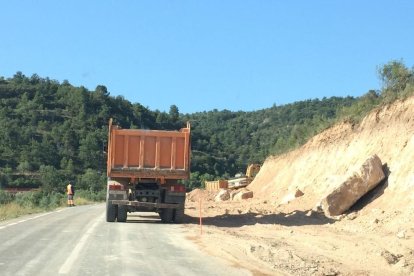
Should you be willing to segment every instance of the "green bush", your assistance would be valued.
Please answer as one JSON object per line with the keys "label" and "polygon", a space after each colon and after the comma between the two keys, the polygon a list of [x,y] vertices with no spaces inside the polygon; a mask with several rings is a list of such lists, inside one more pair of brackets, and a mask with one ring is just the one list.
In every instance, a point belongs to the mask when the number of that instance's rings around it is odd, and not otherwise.
{"label": "green bush", "polygon": [[[32,208],[39,207],[43,209],[52,209],[64,205],[66,202],[66,195],[61,193],[53,192],[47,193],[43,191],[35,191],[33,192],[17,193],[14,198],[14,202],[18,204],[23,207]],[[75,194],[76,197],[81,197],[91,201],[104,201],[106,197],[106,193],[104,190],[97,192],[92,191],[88,190],[78,190]],[[13,197],[4,192],[0,192],[0,203],[8,203],[13,202]]]}
{"label": "green bush", "polygon": [[79,197],[84,198],[88,200],[95,201],[105,201],[106,197],[106,191],[104,190],[99,191],[83,190],[77,190],[75,193],[75,197]]}
{"label": "green bush", "polygon": [[34,191],[36,192],[21,192],[16,194],[15,198],[15,202],[21,206],[23,207],[32,208],[39,206],[43,195],[42,196],[42,192],[38,191]]}
{"label": "green bush", "polygon": [[91,190],[95,192],[99,192],[100,191],[106,187],[106,182],[107,178],[106,175],[102,174],[95,170],[91,169],[87,169],[83,175],[80,175],[78,182],[78,188],[82,190]]}
{"label": "green bush", "polygon": [[39,202],[39,207],[46,209],[51,209],[56,208],[62,205],[63,200],[64,202],[65,196],[65,195],[58,193],[54,192],[50,192],[52,193],[46,194],[44,193]]}
{"label": "green bush", "polygon": [[54,192],[47,193],[42,191],[34,191],[36,192],[31,192],[17,193],[15,197],[15,202],[23,207],[32,208],[39,207],[45,209],[50,209],[55,208],[61,206],[65,198],[65,195],[60,193]]}
{"label": "green bush", "polygon": [[6,192],[2,190],[0,190],[0,204],[6,204],[12,202],[14,199],[14,195]]}
{"label": "green bush", "polygon": [[50,208],[55,208],[61,206],[64,202],[65,204],[66,196],[64,194],[58,193],[52,193],[49,198],[50,198],[49,207]]}

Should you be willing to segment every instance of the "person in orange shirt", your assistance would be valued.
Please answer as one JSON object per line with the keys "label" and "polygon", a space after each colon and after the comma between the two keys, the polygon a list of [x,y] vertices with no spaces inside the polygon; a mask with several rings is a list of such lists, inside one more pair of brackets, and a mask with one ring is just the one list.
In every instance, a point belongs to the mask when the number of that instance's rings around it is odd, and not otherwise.
{"label": "person in orange shirt", "polygon": [[73,199],[74,193],[74,188],[72,184],[70,182],[67,186],[67,194],[68,202],[68,206],[71,207],[75,206],[74,203]]}

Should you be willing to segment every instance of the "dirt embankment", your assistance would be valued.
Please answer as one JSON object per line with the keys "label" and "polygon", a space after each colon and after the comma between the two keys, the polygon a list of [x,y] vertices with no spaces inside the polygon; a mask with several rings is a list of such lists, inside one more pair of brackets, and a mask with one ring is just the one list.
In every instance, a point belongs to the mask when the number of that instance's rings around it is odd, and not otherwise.
{"label": "dirt embankment", "polygon": [[376,154],[380,157],[389,180],[378,188],[375,200],[368,200],[360,211],[361,215],[366,215],[378,208],[384,211],[384,217],[388,213],[399,213],[394,219],[397,223],[393,224],[387,223],[387,227],[391,230],[395,230],[400,227],[404,217],[412,217],[414,209],[414,195],[412,191],[414,187],[414,139],[414,97],[402,102],[398,102],[392,105],[376,110],[368,115],[358,127],[347,123],[339,124],[317,135],[302,147],[282,156],[267,159],[257,177],[249,187],[255,194],[256,198],[268,198],[273,201],[279,201],[288,192],[297,188],[304,192],[305,196],[289,207],[295,210],[308,210],[313,208],[324,195],[358,168],[370,156]]}
{"label": "dirt embankment", "polygon": [[[414,213],[414,98],[413,97],[373,111],[358,126],[347,123],[341,123],[317,135],[302,147],[284,155],[268,158],[257,176],[248,188],[254,192],[254,198],[242,201],[214,202],[212,196],[199,192],[197,199],[188,200],[186,213],[188,217],[187,232],[208,251],[250,269],[257,274],[286,275],[410,275],[414,273],[414,228],[412,221]],[[375,154],[379,155],[388,178],[372,191],[361,199],[343,216],[338,219],[328,218],[320,214],[310,212],[329,191],[344,180],[362,164],[366,159]],[[200,211],[198,198],[203,198],[201,210],[204,220],[203,235],[199,234],[198,217]],[[300,189],[305,195],[284,203],[286,195]]]}

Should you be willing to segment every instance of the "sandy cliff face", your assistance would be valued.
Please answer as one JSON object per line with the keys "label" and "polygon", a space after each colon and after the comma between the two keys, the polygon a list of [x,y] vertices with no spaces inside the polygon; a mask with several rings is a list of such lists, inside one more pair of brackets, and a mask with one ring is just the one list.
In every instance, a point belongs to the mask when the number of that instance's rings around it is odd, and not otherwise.
{"label": "sandy cliff face", "polygon": [[[267,158],[256,178],[248,187],[254,194],[254,198],[241,201],[214,202],[208,191],[196,190],[189,194],[185,212],[190,223],[189,233],[200,233],[199,215],[203,216],[204,232],[194,239],[209,252],[264,275],[414,275],[414,227],[412,222],[414,217],[414,97],[406,100],[375,110],[358,125],[341,123],[317,135],[301,148],[283,155]],[[387,165],[388,179],[355,203],[346,214],[330,218],[318,213],[308,211],[316,206],[327,193],[341,184],[352,174],[361,170],[361,165],[369,158],[375,154]],[[375,167],[381,179],[380,166],[375,157]],[[367,174],[359,174],[369,176],[374,170],[369,169]]]}
{"label": "sandy cliff face", "polygon": [[366,159],[375,154],[379,156],[383,164],[387,164],[389,171],[388,183],[384,185],[380,191],[376,191],[376,199],[369,201],[359,212],[366,213],[374,209],[380,209],[389,212],[393,211],[401,215],[407,216],[414,213],[414,96],[404,101],[399,101],[389,106],[383,107],[373,111],[358,126],[347,123],[338,124],[314,137],[299,149],[280,156],[270,157],[266,160],[261,170],[249,187],[255,194],[255,198],[266,198],[276,202],[280,201],[286,194],[298,188],[304,192],[304,196],[290,203],[288,209],[297,210],[307,210],[313,208],[325,194],[331,190],[359,167]]}

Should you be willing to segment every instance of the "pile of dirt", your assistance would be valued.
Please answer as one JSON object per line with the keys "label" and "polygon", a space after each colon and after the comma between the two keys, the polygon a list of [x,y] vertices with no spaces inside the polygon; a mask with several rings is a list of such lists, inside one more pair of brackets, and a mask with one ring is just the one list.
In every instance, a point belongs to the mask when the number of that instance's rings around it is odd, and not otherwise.
{"label": "pile of dirt", "polygon": [[[414,228],[411,221],[414,216],[414,153],[414,96],[404,101],[399,101],[371,112],[358,126],[344,121],[315,136],[302,147],[282,155],[268,158],[253,182],[248,187],[255,197],[240,201],[214,202],[214,193],[198,190],[189,194],[186,211],[188,220],[187,233],[208,252],[250,269],[258,274],[281,275],[414,275]],[[313,211],[323,198],[351,176],[369,157],[375,155],[381,159],[386,179],[359,200],[343,215],[333,218],[326,217],[320,213]],[[203,234],[199,235],[199,213],[203,216]],[[201,209],[197,203],[199,196],[204,199]]]}
{"label": "pile of dirt", "polygon": [[215,192],[209,191],[202,189],[195,189],[188,193],[187,192],[186,199],[188,201],[195,202],[199,202],[200,200],[205,202],[206,201],[213,201],[216,194]]}

